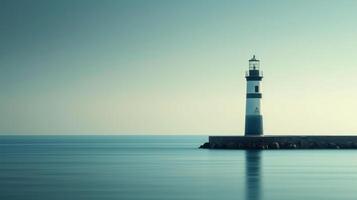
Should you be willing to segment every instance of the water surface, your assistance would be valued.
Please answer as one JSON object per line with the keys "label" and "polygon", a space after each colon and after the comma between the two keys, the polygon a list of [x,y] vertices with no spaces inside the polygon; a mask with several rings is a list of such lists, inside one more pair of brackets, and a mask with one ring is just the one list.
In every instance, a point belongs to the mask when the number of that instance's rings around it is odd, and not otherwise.
{"label": "water surface", "polygon": [[98,199],[139,200],[143,199],[158,200],[180,199],[185,200],[231,200],[243,200],[314,199],[357,199],[357,150],[282,150],[260,151],[228,150],[206,150],[196,148],[207,140],[207,136],[0,136],[0,199],[38,199],[42,200],[55,199]]}

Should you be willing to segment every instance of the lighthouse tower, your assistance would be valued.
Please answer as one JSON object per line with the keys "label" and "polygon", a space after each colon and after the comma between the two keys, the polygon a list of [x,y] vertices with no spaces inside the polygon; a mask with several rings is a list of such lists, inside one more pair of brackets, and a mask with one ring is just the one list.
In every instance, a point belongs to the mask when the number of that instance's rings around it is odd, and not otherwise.
{"label": "lighthouse tower", "polygon": [[263,136],[263,121],[261,109],[261,100],[262,96],[261,89],[261,85],[260,83],[263,77],[262,71],[260,71],[260,61],[256,59],[254,54],[252,59],[249,60],[249,69],[246,73],[247,87],[246,102],[246,106],[245,129],[245,136]]}

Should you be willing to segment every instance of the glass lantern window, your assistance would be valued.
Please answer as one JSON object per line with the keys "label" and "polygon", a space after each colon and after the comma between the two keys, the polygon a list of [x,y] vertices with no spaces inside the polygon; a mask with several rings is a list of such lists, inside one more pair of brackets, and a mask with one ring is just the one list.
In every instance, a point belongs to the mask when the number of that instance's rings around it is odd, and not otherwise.
{"label": "glass lantern window", "polygon": [[249,64],[249,70],[259,70],[259,61],[250,61]]}

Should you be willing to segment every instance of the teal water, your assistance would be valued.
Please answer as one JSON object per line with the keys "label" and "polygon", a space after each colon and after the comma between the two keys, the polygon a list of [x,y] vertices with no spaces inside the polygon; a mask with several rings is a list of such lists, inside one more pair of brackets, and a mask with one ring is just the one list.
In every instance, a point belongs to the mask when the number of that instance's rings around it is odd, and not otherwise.
{"label": "teal water", "polygon": [[313,199],[357,199],[357,150],[287,150],[255,151],[233,150],[205,150],[196,148],[207,140],[207,136],[0,136],[0,200],[25,199],[53,200],[60,199],[72,199],[81,200],[94,199],[139,200],[143,199],[158,200],[180,199],[185,200],[234,200],[257,200],[302,199],[306,200]]}

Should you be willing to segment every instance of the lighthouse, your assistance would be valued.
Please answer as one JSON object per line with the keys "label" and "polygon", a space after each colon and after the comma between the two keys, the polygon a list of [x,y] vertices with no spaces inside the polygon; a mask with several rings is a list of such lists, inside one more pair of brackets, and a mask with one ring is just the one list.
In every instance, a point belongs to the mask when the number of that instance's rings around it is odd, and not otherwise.
{"label": "lighthouse", "polygon": [[262,90],[261,85],[261,81],[263,77],[262,71],[260,71],[260,61],[256,59],[255,54],[252,59],[249,60],[249,69],[246,73],[245,77],[247,81],[246,107],[245,126],[245,136],[263,136],[263,119],[261,109]]}
{"label": "lighthouse", "polygon": [[[301,136],[279,135],[281,136],[267,135],[263,136],[263,119],[261,109],[262,90],[261,86],[261,82],[263,78],[263,74],[260,70],[260,62],[254,55],[249,61],[249,69],[246,73],[245,77],[247,81],[245,128],[245,136],[209,136],[209,141],[200,146],[200,148],[211,149],[243,149],[247,150],[268,149],[332,149],[330,148],[339,149],[357,149],[357,136],[339,136],[307,135]],[[249,176],[247,180],[247,186],[259,187],[259,180],[253,179]],[[247,194],[248,200],[250,196],[255,199],[259,198],[259,191],[249,191],[248,189]],[[259,176],[259,170],[253,170],[252,173]],[[248,154],[247,161],[249,162],[251,156]],[[256,164],[254,165],[259,165],[259,158]],[[249,169],[252,167],[250,164]],[[252,180],[254,182],[248,182]]]}

